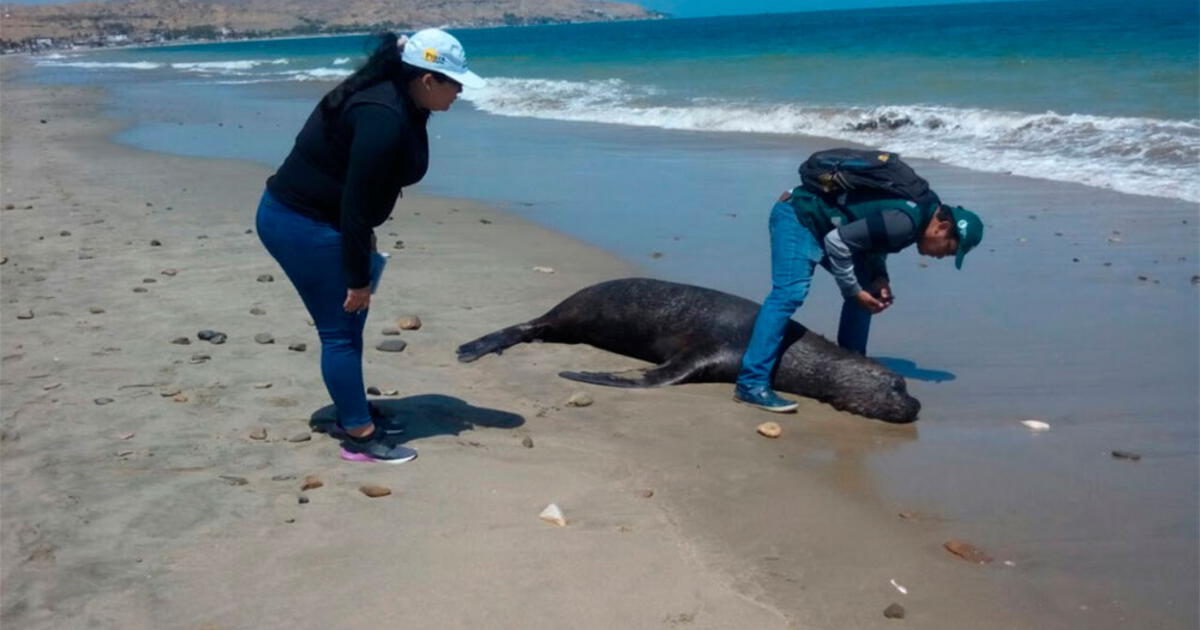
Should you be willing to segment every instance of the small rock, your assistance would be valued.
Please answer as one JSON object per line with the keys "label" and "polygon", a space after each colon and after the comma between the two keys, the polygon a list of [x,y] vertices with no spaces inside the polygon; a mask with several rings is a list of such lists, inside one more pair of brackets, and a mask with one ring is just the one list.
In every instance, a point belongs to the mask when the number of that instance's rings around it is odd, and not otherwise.
{"label": "small rock", "polygon": [[586,392],[576,392],[569,397],[565,404],[572,407],[586,407],[591,405],[594,401]]}
{"label": "small rock", "polygon": [[259,333],[254,336],[255,343],[263,344],[272,344],[275,342],[275,338],[271,334],[263,332],[265,333]]}
{"label": "small rock", "polygon": [[1200,275],[1193,275],[1191,278],[1191,283],[1194,285],[1200,285]]}
{"label": "small rock", "polygon": [[769,438],[778,438],[782,433],[782,428],[778,423],[772,422],[767,422],[759,425],[756,429],[759,434]]}
{"label": "small rock", "polygon": [[227,475],[220,475],[219,477],[230,485],[235,486],[243,486],[248,484],[249,482],[246,478],[242,477]]}
{"label": "small rock", "polygon": [[293,474],[278,474],[271,477],[271,481],[285,481],[294,480],[297,476]]}
{"label": "small rock", "polygon": [[288,524],[292,524],[295,523],[296,519],[294,518],[289,518],[284,520],[284,522]]}
{"label": "small rock", "polygon": [[152,239],[149,243],[151,247],[152,246],[156,247],[162,245],[162,242],[156,239]]}
{"label": "small rock", "polygon": [[1045,431],[1050,429],[1049,423],[1040,420],[1032,419],[1021,420],[1021,423],[1032,431]]}
{"label": "small rock", "polygon": [[302,505],[304,504],[308,504],[311,500],[306,496],[299,496],[298,499],[298,503]]}
{"label": "small rock", "polygon": [[89,308],[89,312],[92,314],[102,314],[106,312],[105,308],[94,306]]}
{"label": "small rock", "polygon": [[420,318],[414,314],[410,316],[406,316],[399,318],[396,322],[396,327],[402,330],[419,330],[422,326],[422,322]]}
{"label": "small rock", "polygon": [[539,514],[539,518],[544,521],[561,527],[567,525],[567,522],[563,513],[557,504],[551,503]]}
{"label": "small rock", "polygon": [[11,210],[15,209],[15,205],[10,203],[5,205],[5,209],[7,210]]}
{"label": "small rock", "polygon": [[1148,280],[1148,277],[1145,275],[1138,275],[1137,278],[1140,281],[1144,281]]}
{"label": "small rock", "polygon": [[144,278],[142,282],[146,284],[157,283],[157,279],[153,278]]}
{"label": "small rock", "polygon": [[190,345],[190,338],[181,336],[174,338],[171,342],[172,344],[183,345]]}
{"label": "small rock", "polygon": [[253,385],[254,389],[266,389],[272,387],[272,382],[260,382]]}
{"label": "small rock", "polygon": [[906,611],[903,606],[897,603],[892,603],[884,609],[883,614],[886,618],[893,619],[904,619]]}
{"label": "small rock", "polygon": [[1112,458],[1123,459],[1133,461],[1137,461],[1141,459],[1141,455],[1133,452],[1117,450],[1113,450],[1111,453]]}
{"label": "small rock", "polygon": [[392,492],[389,488],[377,485],[364,485],[359,488],[360,492],[361,492],[368,497],[373,498],[377,498],[390,495]]}
{"label": "small rock", "polygon": [[382,341],[375,346],[377,350],[385,352],[402,352],[407,347],[407,343],[405,341],[397,339],[389,339]]}
{"label": "small rock", "polygon": [[394,249],[401,250],[405,249],[404,241],[400,240],[396,240],[394,244]]}
{"label": "small rock", "polygon": [[173,397],[181,393],[181,389],[177,387],[169,386],[165,386],[160,389],[160,395],[163,397]]}
{"label": "small rock", "polygon": [[178,274],[178,270],[171,268],[160,270],[160,274],[165,276],[172,277]]}
{"label": "small rock", "polygon": [[249,438],[255,440],[265,440],[267,437],[267,431],[265,427],[258,427],[249,433]]}
{"label": "small rock", "polygon": [[956,555],[969,562],[982,564],[992,562],[993,558],[989,555],[968,542],[957,540],[949,540],[943,545],[946,550]]}
{"label": "small rock", "polygon": [[115,401],[111,398],[105,397],[96,398],[93,402],[97,405],[101,405],[101,406],[109,404]]}
{"label": "small rock", "polygon": [[301,491],[306,491],[323,487],[323,483],[316,475],[307,475],[304,480],[301,487]]}
{"label": "small rock", "polygon": [[189,398],[185,395],[181,393],[173,397],[172,400],[177,403],[185,403],[189,401]]}
{"label": "small rock", "polygon": [[42,389],[46,391],[50,391],[61,387],[62,383],[59,382],[48,384],[43,386]]}
{"label": "small rock", "polygon": [[17,314],[17,318],[23,320],[28,320],[34,318],[34,313],[31,309],[27,309]]}
{"label": "small rock", "polygon": [[534,448],[534,442],[530,436],[525,436],[522,440],[522,446],[526,448]]}
{"label": "small rock", "polygon": [[211,356],[207,354],[201,353],[196,353],[191,356],[188,363],[197,364],[202,363],[211,360]]}
{"label": "small rock", "polygon": [[479,223],[487,225],[487,224],[491,224],[494,223],[490,220],[486,219],[479,219]]}
{"label": "small rock", "polygon": [[7,256],[3,256],[1,257],[0,258],[0,265],[4,265],[8,262],[8,258]]}
{"label": "small rock", "polygon": [[250,309],[250,314],[255,315],[266,315],[266,310],[256,307]]}
{"label": "small rock", "polygon": [[136,293],[147,293],[148,291],[149,290],[144,287],[136,287],[131,290]]}
{"label": "small rock", "polygon": [[385,336],[396,336],[401,334],[401,331],[397,328],[389,328],[391,327],[382,329],[381,334]]}
{"label": "small rock", "polygon": [[555,269],[551,267],[543,266],[534,266],[531,270],[542,273],[551,274],[555,273]]}
{"label": "small rock", "polygon": [[63,230],[59,232],[61,237],[66,237],[71,236],[71,232],[66,230]]}
{"label": "small rock", "polygon": [[292,443],[297,443],[309,441],[312,437],[311,432],[304,432],[295,434],[288,438],[288,441]]}
{"label": "small rock", "polygon": [[199,330],[196,337],[200,340],[209,340],[219,333],[217,331],[209,329]]}
{"label": "small rock", "polygon": [[654,492],[652,489],[648,489],[641,492],[641,496],[644,498],[651,498],[654,496]]}
{"label": "small rock", "polygon": [[1080,261],[1081,260],[1077,257],[1073,257],[1072,261],[1076,263],[1079,263]]}
{"label": "small rock", "polygon": [[661,252],[654,252],[649,255],[653,259],[660,259],[665,255]]}
{"label": "small rock", "polygon": [[256,279],[258,282],[265,283],[273,282],[275,280],[271,274],[260,274]]}
{"label": "small rock", "polygon": [[288,349],[293,351],[302,352],[306,351],[307,347],[305,343],[299,342],[301,343],[293,343],[288,346]]}
{"label": "small rock", "polygon": [[370,386],[366,388],[366,394],[378,396],[382,394],[379,388],[374,386]]}
{"label": "small rock", "polygon": [[122,440],[127,440],[131,439],[137,435],[132,432],[127,432],[129,433],[124,433],[117,436],[117,439]]}

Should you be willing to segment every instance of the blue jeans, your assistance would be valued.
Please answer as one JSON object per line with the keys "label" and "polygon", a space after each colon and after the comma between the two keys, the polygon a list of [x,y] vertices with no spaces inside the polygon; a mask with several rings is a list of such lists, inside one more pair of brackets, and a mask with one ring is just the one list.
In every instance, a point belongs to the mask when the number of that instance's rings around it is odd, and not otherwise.
{"label": "blue jeans", "polygon": [[[348,430],[364,426],[371,422],[362,373],[363,332],[368,312],[347,313],[343,308],[347,289],[342,262],[342,236],[331,224],[314,220],[294,211],[265,191],[257,211],[257,232],[264,246],[280,265],[299,293],[317,329],[321,343],[321,372],[326,388],[335,405],[341,425]],[[371,287],[375,286],[382,271],[382,257],[373,251],[371,269]]]}
{"label": "blue jeans", "polygon": [[[809,291],[814,270],[824,257],[823,248],[811,231],[798,220],[794,209],[788,204],[779,201],[772,209],[769,222],[771,251],[772,289],[759,311],[751,338],[743,357],[737,383],[740,388],[749,390],[770,386],[773,371],[781,353],[784,334],[788,321],[805,300]],[[864,354],[871,314],[853,301],[847,301],[843,304],[838,337],[838,344]]]}

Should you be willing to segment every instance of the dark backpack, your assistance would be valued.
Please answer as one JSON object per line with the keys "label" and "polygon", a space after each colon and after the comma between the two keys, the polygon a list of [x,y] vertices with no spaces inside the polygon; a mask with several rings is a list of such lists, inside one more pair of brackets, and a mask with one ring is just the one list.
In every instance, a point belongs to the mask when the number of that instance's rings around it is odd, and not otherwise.
{"label": "dark backpack", "polygon": [[937,195],[930,189],[928,183],[903,162],[898,154],[884,151],[860,150],[845,148],[838,148],[816,152],[800,165],[799,172],[803,187],[840,206],[855,202],[883,198],[900,198],[913,201],[922,206],[939,203]]}

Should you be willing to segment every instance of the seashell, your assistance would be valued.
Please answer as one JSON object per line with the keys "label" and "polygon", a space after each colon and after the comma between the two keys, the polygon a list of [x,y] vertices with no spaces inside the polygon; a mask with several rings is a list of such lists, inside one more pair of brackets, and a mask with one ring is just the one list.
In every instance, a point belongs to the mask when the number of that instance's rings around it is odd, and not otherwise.
{"label": "seashell", "polygon": [[1021,420],[1021,423],[1032,431],[1045,431],[1050,429],[1049,423],[1040,420],[1032,419]]}
{"label": "seashell", "polygon": [[774,422],[767,422],[759,425],[756,430],[759,434],[772,439],[777,438],[782,434],[782,429],[780,425]]}
{"label": "seashell", "polygon": [[556,504],[551,503],[539,514],[539,518],[544,521],[561,527],[567,525],[567,522],[560,508]]}

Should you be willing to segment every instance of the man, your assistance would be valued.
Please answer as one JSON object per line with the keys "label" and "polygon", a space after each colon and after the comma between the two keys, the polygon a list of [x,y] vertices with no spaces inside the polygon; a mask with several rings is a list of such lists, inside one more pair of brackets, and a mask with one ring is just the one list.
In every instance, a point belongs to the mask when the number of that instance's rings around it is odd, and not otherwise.
{"label": "man", "polygon": [[[760,309],[735,388],[734,400],[773,412],[794,412],[798,405],[777,395],[771,387],[771,376],[780,353],[786,323],[807,298],[815,265],[821,264],[833,275],[845,299],[839,325],[838,344],[865,355],[871,315],[887,309],[893,300],[884,257],[916,243],[919,254],[936,258],[954,255],[956,267],[961,269],[964,256],[982,241],[983,224],[977,215],[967,209],[943,205],[895,154],[872,152],[867,159],[873,169],[905,169],[901,172],[923,187],[924,194],[898,196],[903,187],[859,181],[857,186],[816,186],[813,179],[784,194],[775,205],[770,216],[772,290]],[[825,176],[822,181],[847,181],[846,176]],[[845,153],[866,153],[848,150],[835,150]],[[822,154],[817,153],[806,165]]]}

